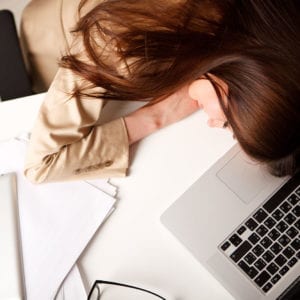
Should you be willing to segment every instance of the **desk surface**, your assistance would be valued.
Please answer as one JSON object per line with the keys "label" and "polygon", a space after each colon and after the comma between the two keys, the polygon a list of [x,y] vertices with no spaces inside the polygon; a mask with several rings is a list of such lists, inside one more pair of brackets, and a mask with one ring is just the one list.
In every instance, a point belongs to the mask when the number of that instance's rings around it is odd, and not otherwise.
{"label": "desk surface", "polygon": [[[99,279],[123,282],[149,288],[173,299],[192,300],[200,299],[223,300],[232,300],[233,298],[194,258],[169,232],[160,222],[160,215],[203,173],[235,143],[228,131],[208,128],[205,115],[201,110],[183,121],[170,126],[150,136],[131,148],[131,164],[128,178],[112,178],[110,182],[118,187],[118,199],[115,211],[98,231],[79,260],[79,266],[87,285],[91,286],[95,279]],[[31,96],[4,102],[0,104],[0,140],[7,139],[31,130],[40,105],[43,99],[43,94]]]}

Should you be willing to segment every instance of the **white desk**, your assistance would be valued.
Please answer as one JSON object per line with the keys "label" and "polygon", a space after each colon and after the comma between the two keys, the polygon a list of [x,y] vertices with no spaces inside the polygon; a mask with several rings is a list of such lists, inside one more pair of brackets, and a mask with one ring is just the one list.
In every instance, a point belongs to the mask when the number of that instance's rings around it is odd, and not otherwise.
{"label": "white desk", "polygon": [[[143,140],[132,149],[132,159],[129,176],[125,178],[114,178],[110,181],[119,188],[117,208],[104,225],[99,230],[79,260],[79,266],[90,287],[95,279],[109,280],[123,282],[149,288],[173,299],[182,300],[196,300],[200,299],[223,300],[232,300],[233,298],[193,257],[167,230],[160,222],[160,216],[169,205],[182,193],[226,151],[234,144],[231,134],[224,130],[218,129],[210,129],[206,124],[206,118],[203,112],[198,112],[187,119],[162,130]],[[0,104],[0,140],[15,136],[31,129],[39,107],[43,98],[42,94],[19,99],[7,101]]]}

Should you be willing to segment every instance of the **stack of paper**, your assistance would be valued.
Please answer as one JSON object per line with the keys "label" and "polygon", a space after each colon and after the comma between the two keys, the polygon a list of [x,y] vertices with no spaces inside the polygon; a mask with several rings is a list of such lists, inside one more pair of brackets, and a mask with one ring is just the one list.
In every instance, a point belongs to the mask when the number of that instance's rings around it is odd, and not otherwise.
{"label": "stack of paper", "polygon": [[111,212],[115,201],[116,188],[111,185],[106,181],[96,180],[89,182],[82,181],[62,183],[51,183],[39,185],[34,185],[24,178],[23,173],[24,160],[27,146],[27,141],[23,139],[15,139],[0,143],[0,173],[16,172],[18,182],[18,195],[20,219],[22,247],[27,300],[50,300],[54,299],[77,300],[86,299],[86,293],[76,262],[82,252],[99,227]]}

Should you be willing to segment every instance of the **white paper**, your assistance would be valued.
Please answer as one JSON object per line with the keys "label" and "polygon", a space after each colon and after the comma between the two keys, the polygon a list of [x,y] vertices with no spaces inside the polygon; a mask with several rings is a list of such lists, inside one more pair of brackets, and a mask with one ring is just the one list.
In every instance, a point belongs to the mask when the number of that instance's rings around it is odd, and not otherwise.
{"label": "white paper", "polygon": [[117,193],[117,187],[113,186],[112,184],[108,183],[107,179],[98,179],[94,180],[88,180],[84,181],[99,189],[104,192],[113,197],[115,197]]}
{"label": "white paper", "polygon": [[80,273],[78,268],[76,264],[71,270],[60,289],[59,292],[55,298],[55,300],[86,300],[87,296]]}
{"label": "white paper", "polygon": [[16,172],[18,181],[18,194],[22,243],[27,300],[53,300],[64,279],[76,262],[78,258],[94,234],[113,207],[115,199],[91,185],[83,181],[34,185],[24,178],[22,173],[26,148],[26,143],[15,139],[0,143],[0,173]]}

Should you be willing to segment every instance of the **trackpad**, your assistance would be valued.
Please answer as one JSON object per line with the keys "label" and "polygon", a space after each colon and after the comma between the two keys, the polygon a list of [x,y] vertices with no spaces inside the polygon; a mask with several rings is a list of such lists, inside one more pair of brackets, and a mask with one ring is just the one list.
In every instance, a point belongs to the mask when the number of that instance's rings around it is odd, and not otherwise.
{"label": "trackpad", "polygon": [[268,180],[267,181],[268,175],[262,166],[252,161],[240,150],[230,161],[229,160],[223,168],[218,171],[217,176],[221,181],[245,203],[249,203],[267,186]]}

